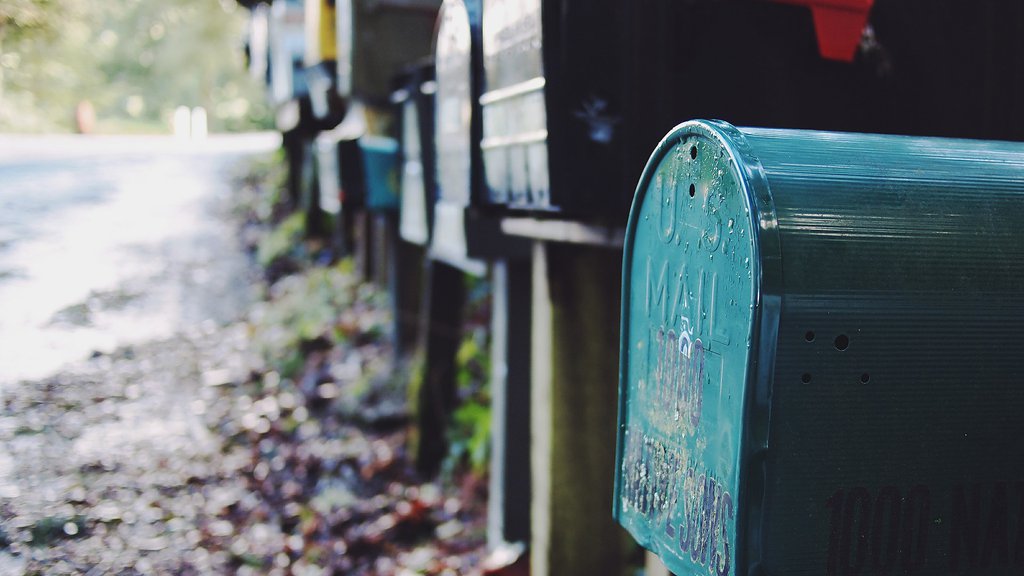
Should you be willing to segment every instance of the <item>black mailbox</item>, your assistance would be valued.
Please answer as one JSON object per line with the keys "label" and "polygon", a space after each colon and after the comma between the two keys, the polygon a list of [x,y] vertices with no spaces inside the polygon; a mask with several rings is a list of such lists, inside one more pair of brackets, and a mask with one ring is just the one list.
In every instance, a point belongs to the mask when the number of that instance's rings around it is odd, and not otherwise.
{"label": "black mailbox", "polygon": [[[487,84],[483,97],[483,152],[490,200],[507,208],[589,219],[602,216],[616,224],[625,220],[632,190],[650,151],[669,127],[686,117],[719,117],[744,125],[1015,139],[1024,136],[1022,47],[1016,41],[1024,28],[1014,3],[998,3],[983,9],[968,1],[876,2],[852,62],[824,60],[819,53],[811,4],[843,7],[843,1],[651,0],[636,2],[605,0],[485,0],[483,42]],[[948,122],[951,111],[976,122]],[[950,83],[950,76],[967,80]]]}
{"label": "black mailbox", "polygon": [[746,124],[797,127],[848,128],[857,103],[855,85],[871,79],[852,64],[830,64],[819,59],[811,14],[805,7],[758,1],[664,0],[625,2],[614,0],[484,0],[483,44],[487,89],[483,96],[483,151],[490,200],[511,209],[622,223],[628,211],[632,187],[643,167],[647,153],[680,117],[703,116],[737,118]]}
{"label": "black mailbox", "polygon": [[659,144],[641,178],[629,220],[624,253],[618,461],[614,514],[639,542],[656,552],[677,574],[746,575],[958,574],[974,576],[1024,574],[1024,321],[1024,146],[1016,143],[734,127],[722,122],[692,121],[678,126]]}

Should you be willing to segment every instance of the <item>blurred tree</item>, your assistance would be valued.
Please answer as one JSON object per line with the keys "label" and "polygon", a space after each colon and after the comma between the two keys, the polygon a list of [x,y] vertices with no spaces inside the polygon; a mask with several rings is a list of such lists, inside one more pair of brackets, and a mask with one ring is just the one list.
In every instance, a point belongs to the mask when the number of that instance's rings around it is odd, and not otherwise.
{"label": "blurred tree", "polygon": [[[76,0],[4,0],[0,5],[0,126],[11,124],[23,126],[26,122],[24,110],[38,106],[48,107],[47,98],[54,90],[45,88],[49,86],[56,88],[60,85],[65,62],[52,51],[63,42],[60,31],[63,18],[75,18],[80,2]],[[43,59],[52,56],[48,61]]]}
{"label": "blurred tree", "polygon": [[0,5],[0,130],[35,131],[67,130],[73,126],[73,112],[78,102],[89,101],[95,109],[101,131],[166,131],[173,109],[180,105],[206,107],[213,130],[243,129],[265,124],[269,112],[261,105],[260,90],[245,73],[241,46],[246,12],[232,0],[1,0]]}

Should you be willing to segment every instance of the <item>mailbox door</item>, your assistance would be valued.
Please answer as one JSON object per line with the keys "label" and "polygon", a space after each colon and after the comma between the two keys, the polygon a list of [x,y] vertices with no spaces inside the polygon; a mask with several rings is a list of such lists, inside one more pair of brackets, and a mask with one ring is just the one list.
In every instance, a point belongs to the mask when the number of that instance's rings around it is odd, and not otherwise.
{"label": "mailbox door", "polygon": [[400,163],[398,142],[391,138],[379,136],[364,135],[359,140],[359,147],[363,160],[366,179],[366,205],[369,209],[377,211],[397,210],[399,206],[399,176],[401,168]]}
{"label": "mailbox door", "polygon": [[264,4],[258,4],[251,9],[247,38],[249,62],[248,67],[250,75],[256,81],[269,83],[270,70],[269,65],[270,42],[269,37],[269,6]]}
{"label": "mailbox door", "polygon": [[286,1],[272,4],[269,27],[270,46],[271,86],[271,98],[274,105],[279,105],[292,99],[304,96],[308,93],[302,69],[305,49],[304,10],[302,2]]}
{"label": "mailbox door", "polygon": [[323,133],[315,139],[317,168],[319,187],[319,203],[322,210],[329,214],[336,215],[341,212],[340,179],[338,156],[338,142],[330,133]]}
{"label": "mailbox door", "polygon": [[400,234],[405,241],[425,246],[429,239],[429,233],[427,211],[427,196],[425,188],[424,171],[420,141],[419,116],[415,100],[410,98],[401,105],[402,145],[402,160]]}
{"label": "mailbox door", "polygon": [[483,270],[482,262],[469,262],[469,242],[467,238],[467,211],[479,186],[480,165],[479,158],[479,107],[477,100],[479,93],[479,43],[480,5],[478,0],[444,0],[438,22],[436,46],[435,69],[437,89],[435,99],[436,182],[438,197],[435,207],[435,223],[430,252],[433,257],[466,269]]}
{"label": "mailbox door", "polygon": [[487,92],[481,97],[483,120],[483,151],[487,185],[491,202],[516,206],[534,206],[540,209],[550,207],[550,180],[548,172],[548,129],[543,59],[542,0],[484,0],[482,36]]}
{"label": "mailbox door", "polygon": [[335,2],[330,0],[310,0],[305,3],[305,66],[312,66],[327,61],[335,61],[337,52]]}
{"label": "mailbox door", "polygon": [[759,354],[771,345],[773,300],[764,300],[762,264],[766,237],[773,232],[759,228],[771,211],[766,189],[747,173],[756,160],[747,159],[712,126],[690,122],[674,130],[658,147],[642,176],[631,213],[625,246],[622,326],[618,460],[614,515],[641,544],[657,553],[672,571],[679,574],[733,575],[743,573],[744,511],[749,509],[751,460],[758,433],[748,416],[760,388]]}

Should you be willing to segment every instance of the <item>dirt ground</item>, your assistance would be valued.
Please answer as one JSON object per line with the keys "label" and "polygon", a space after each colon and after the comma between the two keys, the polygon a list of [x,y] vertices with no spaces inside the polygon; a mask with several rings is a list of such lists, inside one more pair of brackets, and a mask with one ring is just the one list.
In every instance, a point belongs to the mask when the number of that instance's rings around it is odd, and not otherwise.
{"label": "dirt ground", "polygon": [[[170,336],[96,353],[48,377],[3,387],[0,397],[0,574],[473,574],[483,572],[486,480],[470,474],[429,481],[418,477],[408,455],[411,416],[384,330],[388,315],[374,289],[333,269],[330,277],[351,297],[327,315],[334,338],[301,339],[294,356],[301,365],[293,377],[282,377],[272,357],[288,348],[277,341],[297,339],[275,320],[282,314],[275,300],[288,300],[289,287],[308,290],[310,281],[299,278],[272,289],[261,284],[258,273],[240,277],[268,298],[251,302],[238,320],[194,323]],[[224,226],[239,227],[238,218],[222,210]]]}

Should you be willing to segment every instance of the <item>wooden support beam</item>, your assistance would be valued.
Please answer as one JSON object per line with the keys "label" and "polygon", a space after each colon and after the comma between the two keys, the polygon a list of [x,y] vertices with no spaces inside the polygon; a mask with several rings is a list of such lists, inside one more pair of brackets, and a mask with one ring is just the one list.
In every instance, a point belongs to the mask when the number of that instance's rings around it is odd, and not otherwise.
{"label": "wooden support beam", "polygon": [[426,352],[424,374],[418,397],[418,424],[419,438],[417,450],[417,468],[424,477],[431,478],[437,474],[448,448],[446,438],[450,417],[456,401],[455,384],[456,356],[461,337],[461,320],[466,301],[464,273],[460,270],[436,260],[428,261],[426,272],[424,323],[421,333],[425,341],[423,345]]}
{"label": "wooden support beam", "polygon": [[424,285],[425,251],[423,247],[400,240],[397,236],[397,223],[393,222],[390,241],[393,248],[392,269],[390,276],[389,292],[392,299],[392,308],[394,315],[394,335],[395,355],[398,362],[402,362],[411,355],[416,344],[420,323]]}
{"label": "wooden support beam", "polygon": [[531,575],[536,576],[565,576],[624,573],[636,547],[611,516],[616,441],[621,250],[589,246],[537,242],[534,249],[533,268],[532,443],[532,510]]}
{"label": "wooden support beam", "polygon": [[491,378],[492,414],[491,418],[492,442],[488,514],[488,546],[493,549],[505,542],[527,542],[529,538],[530,505],[530,345],[531,266],[529,260],[498,260],[492,266],[492,373]]}

